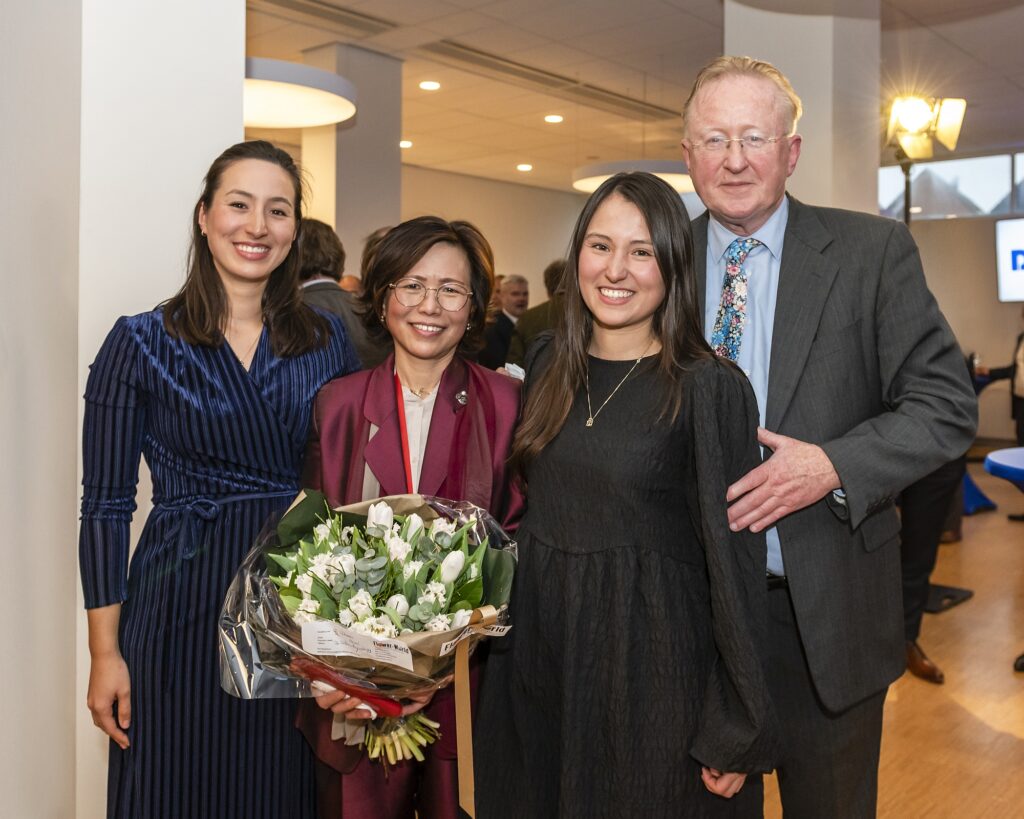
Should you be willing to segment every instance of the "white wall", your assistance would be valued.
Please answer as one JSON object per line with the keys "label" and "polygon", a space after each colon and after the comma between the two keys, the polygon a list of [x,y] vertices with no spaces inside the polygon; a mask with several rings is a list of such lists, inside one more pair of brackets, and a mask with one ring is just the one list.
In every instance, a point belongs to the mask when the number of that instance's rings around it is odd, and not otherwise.
{"label": "white wall", "polygon": [[[117,316],[149,310],[181,286],[192,212],[206,169],[221,150],[242,139],[242,87],[244,75],[245,0],[174,0],[82,0],[81,121],[81,194],[78,357],[69,356],[77,376],[70,385],[71,394],[82,395],[90,363]],[[105,812],[107,742],[84,709],[89,669],[84,612],[78,617],[77,731],[77,819],[99,819]],[[142,480],[132,542],[149,508],[149,483]],[[77,537],[65,537],[69,551]],[[74,507],[78,489],[68,503]],[[64,458],[74,449],[70,441]]]}
{"label": "white wall", "polygon": [[79,64],[81,19],[75,4],[60,0],[39,0],[4,5],[0,39],[0,118],[3,123],[0,157],[5,194],[0,205],[0,268],[3,278],[0,311],[0,518],[3,522],[3,555],[6,571],[0,602],[4,660],[0,681],[0,718],[4,738],[0,746],[0,790],[4,816],[63,819],[74,814],[75,630],[76,545],[76,372]]}
{"label": "white wall", "polygon": [[[1023,329],[1020,303],[1000,303],[997,297],[994,219],[988,218],[915,221],[910,227],[920,250],[927,280],[965,353],[977,352],[985,365],[992,367],[1009,364],[1017,334]],[[1011,439],[1015,436],[1009,414],[1009,384],[1005,380],[988,386],[979,397],[980,422],[979,436]]]}
{"label": "white wall", "polygon": [[402,165],[402,220],[424,215],[436,215],[449,220],[462,219],[474,223],[490,242],[495,254],[496,273],[504,275],[515,273],[525,276],[530,282],[531,306],[547,299],[542,280],[543,269],[553,260],[565,256],[575,221],[586,199],[583,195],[490,180],[407,165]]}

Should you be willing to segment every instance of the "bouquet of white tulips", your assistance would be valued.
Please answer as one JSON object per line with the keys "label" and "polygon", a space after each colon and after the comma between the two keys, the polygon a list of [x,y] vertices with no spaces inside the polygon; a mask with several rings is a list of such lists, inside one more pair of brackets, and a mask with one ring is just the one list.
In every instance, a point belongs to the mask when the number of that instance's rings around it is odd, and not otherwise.
{"label": "bouquet of white tulips", "polygon": [[221,618],[221,684],[228,692],[244,698],[310,695],[313,681],[362,699],[379,716],[368,725],[364,742],[370,756],[392,764],[401,759],[422,758],[422,748],[437,738],[437,724],[419,713],[401,717],[403,698],[438,688],[450,679],[458,645],[469,651],[481,637],[502,635],[508,630],[507,611],[515,560],[515,545],[486,512],[470,504],[408,494],[331,510],[320,492],[307,492],[301,496],[275,527],[268,527],[241,567],[227,595]]}

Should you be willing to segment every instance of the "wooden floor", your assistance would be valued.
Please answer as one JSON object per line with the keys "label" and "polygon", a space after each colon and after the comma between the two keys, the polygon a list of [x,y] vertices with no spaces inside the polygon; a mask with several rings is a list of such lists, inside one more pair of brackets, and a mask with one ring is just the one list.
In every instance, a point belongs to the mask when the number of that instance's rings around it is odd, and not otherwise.
{"label": "wooden floor", "polygon": [[[945,613],[925,615],[920,644],[945,673],[947,682],[939,687],[906,674],[891,687],[886,703],[880,769],[879,818],[885,819],[1005,819],[1024,816],[1024,673],[1013,672],[1013,659],[1024,651],[1024,523],[1008,522],[1006,512],[1024,512],[1024,495],[1007,482],[987,476],[979,463],[968,467],[979,487],[1000,508],[963,519],[963,541],[942,546],[932,582],[971,588],[976,596]],[[776,819],[781,816],[774,777],[766,780],[766,818]]]}

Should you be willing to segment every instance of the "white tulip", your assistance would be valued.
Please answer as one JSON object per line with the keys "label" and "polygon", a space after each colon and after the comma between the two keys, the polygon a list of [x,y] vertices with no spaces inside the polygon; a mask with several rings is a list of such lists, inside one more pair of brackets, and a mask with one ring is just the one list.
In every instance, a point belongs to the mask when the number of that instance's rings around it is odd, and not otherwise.
{"label": "white tulip", "polygon": [[465,563],[465,554],[461,551],[453,551],[446,556],[442,562],[440,569],[440,576],[441,582],[448,584],[453,583],[461,573]]}
{"label": "white tulip", "polygon": [[402,594],[395,594],[388,598],[386,605],[387,607],[392,609],[400,617],[404,617],[408,612],[410,607],[407,598]]}
{"label": "white tulip", "polygon": [[422,532],[424,529],[424,522],[418,514],[414,513],[409,515],[406,521],[407,532],[406,536],[406,540],[411,541],[416,537],[418,532]]}
{"label": "white tulip", "polygon": [[390,530],[393,524],[393,511],[389,505],[383,501],[370,505],[367,514],[367,526],[379,526],[386,530]]}
{"label": "white tulip", "polygon": [[452,618],[451,627],[452,629],[461,628],[468,625],[471,617],[472,611],[468,609],[460,609],[453,613]]}

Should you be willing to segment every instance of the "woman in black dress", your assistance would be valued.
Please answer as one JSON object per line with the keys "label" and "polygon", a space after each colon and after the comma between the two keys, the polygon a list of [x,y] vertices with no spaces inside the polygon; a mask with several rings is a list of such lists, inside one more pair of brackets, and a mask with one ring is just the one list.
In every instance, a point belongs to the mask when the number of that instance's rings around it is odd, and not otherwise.
{"label": "woman in black dress", "polygon": [[756,402],[750,386],[733,364],[716,359],[701,335],[688,217],[676,192],[650,174],[615,175],[588,200],[573,234],[562,323],[548,343],[531,351],[523,417],[513,445],[513,462],[527,483],[527,512],[518,531],[520,559],[512,601],[513,631],[493,646],[476,725],[478,817],[749,817],[762,815],[760,773],[772,769],[772,717],[757,652],[766,594],[764,536],[727,529],[726,487],[758,463]]}

